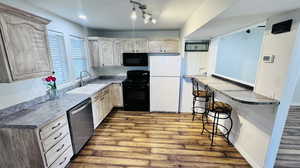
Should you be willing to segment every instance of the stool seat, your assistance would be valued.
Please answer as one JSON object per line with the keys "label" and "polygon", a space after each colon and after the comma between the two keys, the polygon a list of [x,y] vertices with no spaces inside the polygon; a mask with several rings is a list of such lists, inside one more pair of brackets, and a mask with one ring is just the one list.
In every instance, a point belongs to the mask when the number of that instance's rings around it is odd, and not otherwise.
{"label": "stool seat", "polygon": [[209,97],[209,93],[206,91],[201,90],[197,90],[193,92],[193,95],[197,97]]}
{"label": "stool seat", "polygon": [[208,103],[208,107],[207,107],[209,111],[221,113],[227,113],[232,111],[232,107],[228,104],[223,102],[215,101],[214,104],[214,106],[212,102],[210,102]]}

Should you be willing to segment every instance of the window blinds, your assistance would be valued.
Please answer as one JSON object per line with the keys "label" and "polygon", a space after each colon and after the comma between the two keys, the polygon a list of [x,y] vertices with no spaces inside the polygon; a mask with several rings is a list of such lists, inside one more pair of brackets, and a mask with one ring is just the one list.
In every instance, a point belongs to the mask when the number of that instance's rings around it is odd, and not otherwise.
{"label": "window blinds", "polygon": [[71,53],[73,69],[76,78],[80,78],[80,72],[82,71],[86,71],[87,69],[87,62],[85,54],[84,45],[84,40],[80,38],[76,37],[71,37]]}
{"label": "window blinds", "polygon": [[57,84],[61,84],[66,82],[68,79],[68,71],[66,59],[66,52],[64,42],[64,37],[62,33],[60,33],[49,31],[48,34],[49,48],[52,59],[54,71],[57,78]]}

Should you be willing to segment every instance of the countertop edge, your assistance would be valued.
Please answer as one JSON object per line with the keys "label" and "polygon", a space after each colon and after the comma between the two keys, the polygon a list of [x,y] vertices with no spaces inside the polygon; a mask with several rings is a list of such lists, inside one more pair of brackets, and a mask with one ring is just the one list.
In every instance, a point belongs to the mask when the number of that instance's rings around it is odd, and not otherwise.
{"label": "countertop edge", "polygon": [[[238,99],[227,94],[222,91],[219,90],[212,87],[211,88],[213,89],[219,93],[223,95],[228,97],[233,100],[244,104],[257,105],[276,105],[280,104],[280,102],[274,99],[274,101],[259,102],[249,101]],[[184,78],[191,78],[196,79],[196,80],[204,85],[208,85],[202,82],[204,81],[199,80],[197,77],[205,77],[203,76],[184,76]],[[222,80],[222,81],[227,82],[223,80]],[[255,94],[257,93],[252,92]],[[209,85],[207,86],[210,87]],[[218,79],[220,80],[222,79]],[[270,99],[269,97],[268,99]]]}

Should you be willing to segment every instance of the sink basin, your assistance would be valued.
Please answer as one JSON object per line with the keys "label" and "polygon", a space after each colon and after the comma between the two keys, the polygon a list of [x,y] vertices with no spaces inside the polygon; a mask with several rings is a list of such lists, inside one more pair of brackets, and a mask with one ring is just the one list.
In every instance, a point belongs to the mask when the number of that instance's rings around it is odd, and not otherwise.
{"label": "sink basin", "polygon": [[74,89],[66,93],[69,94],[84,94],[91,95],[95,93],[103,88],[107,86],[107,84],[87,84],[89,85],[85,85],[85,86]]}

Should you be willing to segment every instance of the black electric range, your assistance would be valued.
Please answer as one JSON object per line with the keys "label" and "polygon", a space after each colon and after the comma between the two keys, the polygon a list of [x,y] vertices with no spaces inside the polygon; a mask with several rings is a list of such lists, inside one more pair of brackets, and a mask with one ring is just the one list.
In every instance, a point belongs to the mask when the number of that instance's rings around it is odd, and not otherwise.
{"label": "black electric range", "polygon": [[150,75],[149,71],[139,70],[133,70],[127,72],[127,79],[122,83],[123,85],[123,92],[124,110],[133,111],[149,111],[150,105],[150,89],[149,87]]}

